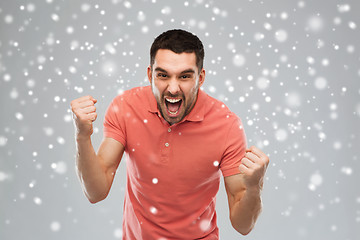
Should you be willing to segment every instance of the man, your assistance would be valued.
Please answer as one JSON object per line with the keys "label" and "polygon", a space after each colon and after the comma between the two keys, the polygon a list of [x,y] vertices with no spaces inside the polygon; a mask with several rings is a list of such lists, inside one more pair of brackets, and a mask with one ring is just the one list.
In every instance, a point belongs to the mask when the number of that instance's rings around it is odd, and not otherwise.
{"label": "man", "polygon": [[264,153],[254,146],[246,150],[246,137],[240,119],[221,102],[209,96],[200,89],[205,79],[205,71],[203,67],[204,50],[201,42],[194,34],[181,30],[170,30],[155,38],[150,51],[150,64],[146,71],[151,86],[134,88],[114,98],[106,112],[104,123],[104,138],[96,155],[91,143],[92,123],[97,118],[95,104],[97,100],[90,96],[82,97],[71,102],[76,128],[77,151],[77,170],[84,191],[91,204],[105,199],[108,194],[112,184],[116,170],[125,151],[127,155],[127,184],[124,205],[123,228],[123,239],[218,239],[218,229],[216,221],[215,198],[219,188],[220,170],[224,178],[230,212],[230,219],[234,228],[243,235],[248,234],[252,229],[261,210],[261,193],[264,175],[270,159]]}

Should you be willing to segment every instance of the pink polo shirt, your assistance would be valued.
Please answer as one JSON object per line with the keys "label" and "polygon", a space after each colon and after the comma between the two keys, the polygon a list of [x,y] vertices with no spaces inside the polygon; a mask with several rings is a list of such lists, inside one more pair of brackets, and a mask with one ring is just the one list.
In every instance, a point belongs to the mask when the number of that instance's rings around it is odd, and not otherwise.
{"label": "pink polo shirt", "polygon": [[221,102],[211,97],[199,89],[197,102],[191,112],[180,122],[171,126],[162,118],[150,86],[133,88],[115,97],[106,112],[104,123],[104,136],[115,139],[125,146],[127,175],[127,184],[124,205],[123,228],[123,239],[139,240],[192,239],[218,239],[215,205],[221,174],[225,177],[239,173],[238,167],[246,149],[246,139],[241,120]]}

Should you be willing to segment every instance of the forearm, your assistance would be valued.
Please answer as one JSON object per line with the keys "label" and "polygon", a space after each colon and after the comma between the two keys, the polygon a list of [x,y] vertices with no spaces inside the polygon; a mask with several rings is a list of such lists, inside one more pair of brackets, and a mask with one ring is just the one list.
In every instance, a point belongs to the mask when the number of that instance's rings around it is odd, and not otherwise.
{"label": "forearm", "polygon": [[103,167],[101,158],[97,156],[91,142],[91,137],[84,138],[76,137],[77,148],[76,165],[77,171],[83,190],[90,202],[95,203],[104,199],[108,193],[110,186],[108,182],[106,170]]}
{"label": "forearm", "polygon": [[244,235],[248,234],[253,228],[262,208],[261,195],[260,189],[246,189],[244,193],[240,200],[234,203],[233,207],[231,209],[230,216],[231,222],[234,228],[240,233]]}

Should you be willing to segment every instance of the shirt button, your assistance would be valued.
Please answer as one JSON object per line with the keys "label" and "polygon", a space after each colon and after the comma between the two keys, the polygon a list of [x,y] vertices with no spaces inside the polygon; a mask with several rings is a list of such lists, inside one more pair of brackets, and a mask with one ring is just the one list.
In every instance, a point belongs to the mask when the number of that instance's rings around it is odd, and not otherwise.
{"label": "shirt button", "polygon": [[165,143],[165,146],[168,147],[169,145],[169,143]]}
{"label": "shirt button", "polygon": [[168,128],[168,132],[171,132],[171,128]]}

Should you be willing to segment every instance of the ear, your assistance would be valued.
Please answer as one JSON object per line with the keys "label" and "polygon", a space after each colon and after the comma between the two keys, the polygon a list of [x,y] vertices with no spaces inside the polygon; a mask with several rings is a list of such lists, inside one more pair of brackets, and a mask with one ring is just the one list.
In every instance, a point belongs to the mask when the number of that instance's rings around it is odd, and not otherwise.
{"label": "ear", "polygon": [[200,73],[199,78],[199,86],[200,88],[203,84],[205,80],[205,72],[204,68],[203,68]]}
{"label": "ear", "polygon": [[148,79],[150,83],[151,86],[152,82],[152,72],[150,64],[147,69],[147,73]]}

